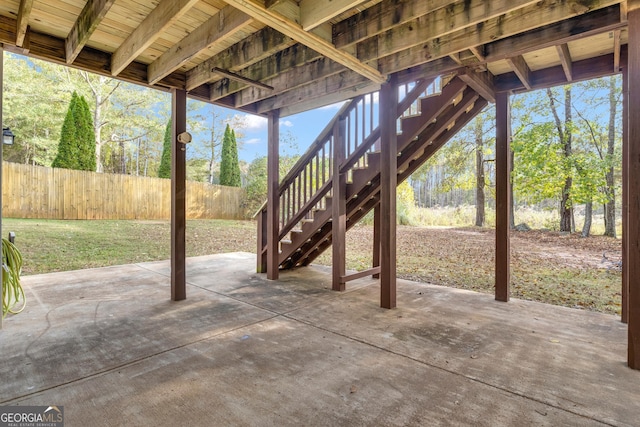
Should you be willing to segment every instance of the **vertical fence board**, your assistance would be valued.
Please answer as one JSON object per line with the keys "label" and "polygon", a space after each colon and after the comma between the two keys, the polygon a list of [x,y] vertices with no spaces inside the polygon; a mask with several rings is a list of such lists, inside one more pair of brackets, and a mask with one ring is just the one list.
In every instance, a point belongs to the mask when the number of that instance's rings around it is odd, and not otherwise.
{"label": "vertical fence board", "polygon": [[[170,180],[165,179],[113,174],[101,174],[90,172],[51,168],[3,162],[3,216],[10,218],[70,219],[138,219],[145,220],[170,219]],[[243,189],[188,181],[187,186],[187,219],[246,219],[242,203],[245,193]]]}

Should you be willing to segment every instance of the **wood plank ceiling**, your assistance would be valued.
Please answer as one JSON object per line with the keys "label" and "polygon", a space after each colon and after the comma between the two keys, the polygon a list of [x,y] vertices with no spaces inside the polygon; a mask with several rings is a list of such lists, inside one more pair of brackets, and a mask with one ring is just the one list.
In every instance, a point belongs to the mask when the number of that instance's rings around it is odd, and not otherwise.
{"label": "wood plank ceiling", "polygon": [[213,0],[1,0],[0,5],[0,41],[7,50],[166,90],[175,87],[187,90],[190,97],[258,114],[280,109],[281,117],[376,90],[393,73],[402,81],[444,73],[463,68],[463,77],[486,97],[491,99],[495,90],[527,90],[615,73],[626,59],[626,1],[598,0],[492,0]]}

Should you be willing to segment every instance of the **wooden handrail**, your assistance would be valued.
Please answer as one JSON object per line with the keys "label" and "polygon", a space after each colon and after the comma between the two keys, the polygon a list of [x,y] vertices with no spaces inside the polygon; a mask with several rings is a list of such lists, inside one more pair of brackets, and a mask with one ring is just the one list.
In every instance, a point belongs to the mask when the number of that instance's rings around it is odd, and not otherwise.
{"label": "wooden handrail", "polygon": [[288,187],[288,182],[300,173],[308,163],[317,153],[319,149],[327,140],[327,138],[331,136],[335,122],[342,117],[345,113],[353,108],[365,96],[362,95],[352,99],[349,103],[346,103],[326,126],[320,134],[307,150],[300,158],[292,168],[282,180],[279,189],[279,196],[283,193],[284,188]]}
{"label": "wooden handrail", "polygon": [[[332,188],[333,182],[332,169],[338,167],[341,173],[347,172],[357,164],[364,164],[362,159],[380,138],[380,126],[373,127],[373,94],[357,96],[342,107],[293,167],[280,182],[277,195],[280,205],[281,228],[279,232],[279,239],[284,238],[312,209],[323,201]],[[407,90],[403,98],[396,107],[396,117],[401,118],[421,96],[436,78],[418,79],[411,90]],[[336,160],[331,161],[331,153],[338,149],[333,144],[335,125],[338,120],[347,120],[352,131],[348,130],[347,156],[336,165]],[[324,168],[327,158],[329,162],[329,174],[325,177]],[[257,216],[266,209],[266,202],[254,216]],[[320,173],[319,162],[322,162],[322,179],[319,179]],[[315,183],[313,179],[314,171],[316,176]],[[364,120],[366,115],[370,116],[368,120]]]}
{"label": "wooden handrail", "polygon": [[[354,98],[349,102],[344,104],[338,112],[326,126],[315,140],[280,182],[278,190],[278,197],[280,197],[293,179],[306,167],[309,161],[315,157],[319,150],[326,142],[327,138],[331,136],[335,122],[360,102],[364,98],[364,94]],[[252,217],[252,218],[256,218],[260,212],[266,209],[266,200]]]}
{"label": "wooden handrail", "polygon": [[310,200],[305,203],[305,204],[295,215],[291,217],[287,224],[284,225],[280,231],[279,239],[281,239],[306,215],[307,211],[317,204],[327,194],[331,188],[332,184],[332,178],[329,178]]}

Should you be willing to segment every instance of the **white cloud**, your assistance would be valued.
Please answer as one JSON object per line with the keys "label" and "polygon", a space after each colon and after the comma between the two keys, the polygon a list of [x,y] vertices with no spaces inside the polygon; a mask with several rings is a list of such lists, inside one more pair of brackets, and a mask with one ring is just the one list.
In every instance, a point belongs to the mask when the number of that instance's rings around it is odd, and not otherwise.
{"label": "white cloud", "polygon": [[262,142],[263,141],[259,138],[252,138],[245,141],[243,142],[246,144],[258,144]]}
{"label": "white cloud", "polygon": [[249,131],[258,131],[266,129],[268,121],[265,117],[254,115],[248,114],[243,117],[243,121],[245,129]]}
{"label": "white cloud", "polygon": [[289,127],[293,127],[294,125],[291,121],[282,119],[284,120],[280,120],[280,125],[282,126]]}

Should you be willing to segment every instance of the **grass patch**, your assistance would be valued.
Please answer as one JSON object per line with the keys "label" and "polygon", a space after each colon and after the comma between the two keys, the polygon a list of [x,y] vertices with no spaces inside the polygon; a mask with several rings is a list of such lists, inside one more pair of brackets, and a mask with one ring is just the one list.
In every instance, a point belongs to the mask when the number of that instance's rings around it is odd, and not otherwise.
{"label": "grass patch", "polygon": [[[534,232],[514,232],[511,237],[512,297],[571,307],[620,314],[620,271],[606,271],[607,265],[600,265],[603,251],[613,259],[620,259],[620,240],[597,236],[584,239],[574,235],[538,231]],[[17,245],[24,257],[24,275],[169,259],[170,255],[170,221],[73,221],[14,219],[3,219],[4,234],[14,230],[17,234]],[[398,258],[397,271],[400,278],[489,293],[494,292],[494,232],[487,228],[455,228],[398,226]],[[255,252],[256,226],[254,221],[194,220],[187,222],[187,257],[237,251]],[[357,225],[347,233],[347,269],[360,270],[370,267],[373,231],[371,225]],[[314,262],[326,265],[332,264],[330,248]]]}
{"label": "grass patch", "polygon": [[[141,262],[161,260],[170,258],[170,221],[106,220],[76,221],[4,218],[3,223],[3,232],[15,231],[17,235],[16,243],[24,258],[23,274],[35,274]],[[250,221],[205,220],[191,220],[187,222],[186,239],[187,256],[197,256],[223,252],[244,251],[255,252],[255,223]]]}

